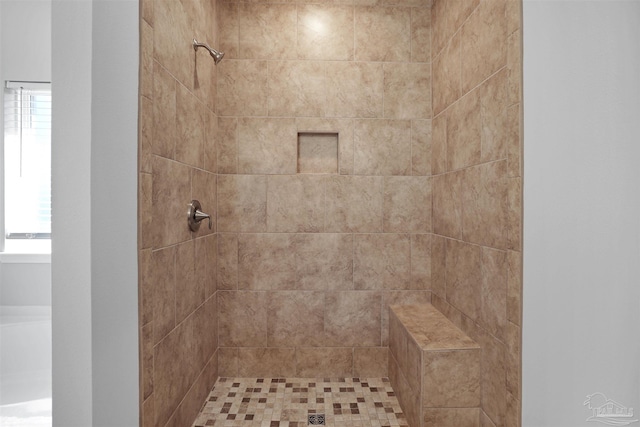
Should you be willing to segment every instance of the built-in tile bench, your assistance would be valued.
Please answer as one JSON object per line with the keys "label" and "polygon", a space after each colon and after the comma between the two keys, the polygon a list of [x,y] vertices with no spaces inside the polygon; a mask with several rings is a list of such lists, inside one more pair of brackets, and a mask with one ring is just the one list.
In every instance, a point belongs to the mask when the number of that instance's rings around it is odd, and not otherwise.
{"label": "built-in tile bench", "polygon": [[480,346],[460,330],[432,305],[428,304],[390,306],[389,321],[389,377],[410,427],[479,427],[480,387]]}

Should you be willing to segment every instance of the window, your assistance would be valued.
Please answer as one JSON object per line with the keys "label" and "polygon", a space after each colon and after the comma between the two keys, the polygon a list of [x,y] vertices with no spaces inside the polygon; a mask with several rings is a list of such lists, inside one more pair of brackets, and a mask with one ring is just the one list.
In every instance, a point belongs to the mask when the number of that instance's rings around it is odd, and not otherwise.
{"label": "window", "polygon": [[32,82],[6,82],[4,92],[4,219],[5,250],[22,245],[27,241],[47,240],[51,239],[51,90],[50,83]]}

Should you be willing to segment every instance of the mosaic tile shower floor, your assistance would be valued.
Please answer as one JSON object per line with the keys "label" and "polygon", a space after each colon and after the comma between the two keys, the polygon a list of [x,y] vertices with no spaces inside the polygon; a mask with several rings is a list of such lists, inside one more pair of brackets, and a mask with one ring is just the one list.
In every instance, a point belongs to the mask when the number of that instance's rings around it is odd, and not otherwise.
{"label": "mosaic tile shower floor", "polygon": [[[336,379],[284,378],[219,378],[192,427],[222,426],[229,427],[306,427],[315,423],[320,414],[324,414],[325,425],[335,427],[409,427],[387,378],[342,378]],[[312,420],[310,425],[309,420],[310,414]]]}

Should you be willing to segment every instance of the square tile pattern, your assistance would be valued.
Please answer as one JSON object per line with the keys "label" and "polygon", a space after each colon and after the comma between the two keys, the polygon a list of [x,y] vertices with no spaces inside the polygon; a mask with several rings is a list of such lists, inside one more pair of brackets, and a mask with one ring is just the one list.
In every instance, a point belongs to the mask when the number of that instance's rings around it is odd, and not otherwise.
{"label": "square tile pattern", "polygon": [[336,427],[346,426],[353,427],[409,427],[388,378],[221,378],[216,383],[195,422],[192,427],[220,426],[249,427],[301,427],[311,425],[324,415],[324,425]]}

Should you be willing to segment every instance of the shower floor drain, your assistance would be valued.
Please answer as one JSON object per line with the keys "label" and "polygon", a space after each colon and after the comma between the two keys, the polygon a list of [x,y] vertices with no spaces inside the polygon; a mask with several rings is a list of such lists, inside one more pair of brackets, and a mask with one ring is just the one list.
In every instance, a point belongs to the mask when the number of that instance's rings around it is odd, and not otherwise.
{"label": "shower floor drain", "polygon": [[309,415],[308,416],[308,425],[311,426],[319,425],[324,426],[325,424],[325,415],[323,414],[311,414]]}

